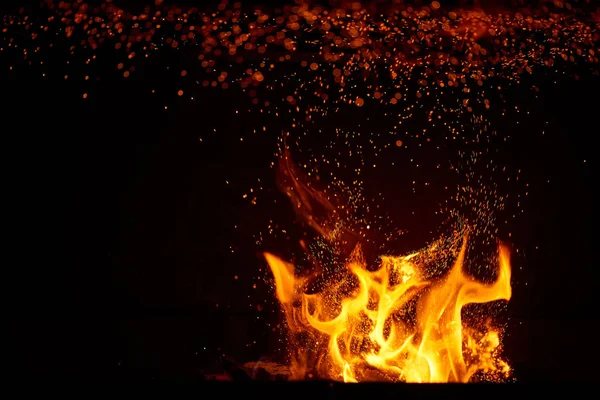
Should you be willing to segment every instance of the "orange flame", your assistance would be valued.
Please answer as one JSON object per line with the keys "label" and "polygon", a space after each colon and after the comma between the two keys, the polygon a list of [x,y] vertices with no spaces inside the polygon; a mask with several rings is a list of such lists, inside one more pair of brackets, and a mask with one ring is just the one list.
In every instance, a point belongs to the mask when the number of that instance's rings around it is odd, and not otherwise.
{"label": "orange flame", "polygon": [[[500,243],[497,256],[499,267],[495,282],[487,284],[467,276],[463,269],[467,245],[467,234],[456,232],[449,242],[439,241],[424,250],[405,256],[380,256],[378,269],[372,271],[368,269],[359,243],[348,256],[342,272],[327,280],[323,289],[313,294],[310,289],[311,277],[296,276],[293,265],[270,253],[264,253],[275,279],[276,295],[284,310],[289,335],[288,344],[291,356],[291,377],[296,380],[314,377],[350,382],[371,381],[436,382],[469,382],[478,371],[488,379],[497,381],[508,377],[512,369],[500,357],[500,332],[487,324],[481,328],[469,327],[462,319],[463,307],[475,303],[486,303],[498,300],[509,300],[511,296],[511,279],[510,256],[508,248]],[[286,186],[288,195],[297,202],[295,209],[307,211],[315,209],[305,203],[311,195],[311,201],[321,199],[305,189],[311,185],[301,186],[298,173],[291,167],[287,153],[279,170],[294,182],[294,186]],[[438,260],[440,256],[452,256],[454,260],[449,272],[440,278],[431,277],[426,266]],[[338,237],[320,224],[317,231],[330,239]],[[316,218],[309,218],[309,222],[316,228]],[[333,204],[326,202],[327,209],[333,209]],[[333,222],[321,216],[320,221]]]}

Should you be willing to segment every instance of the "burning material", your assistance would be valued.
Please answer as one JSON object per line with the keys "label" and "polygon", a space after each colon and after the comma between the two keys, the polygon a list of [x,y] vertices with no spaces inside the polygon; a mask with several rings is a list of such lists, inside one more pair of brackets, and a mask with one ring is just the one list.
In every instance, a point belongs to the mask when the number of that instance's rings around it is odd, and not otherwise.
{"label": "burning material", "polygon": [[[464,267],[467,252],[468,228],[458,229],[450,237],[442,238],[423,250],[404,256],[381,256],[377,266],[368,265],[361,249],[360,241],[349,240],[337,209],[324,195],[305,183],[286,152],[279,165],[283,186],[298,212],[339,255],[349,244],[352,248],[335,267],[315,261],[310,275],[295,272],[295,266],[270,253],[264,253],[275,279],[276,295],[284,310],[287,324],[291,379],[321,378],[349,382],[374,381],[409,382],[468,382],[477,379],[501,381],[510,376],[511,368],[500,356],[500,331],[492,326],[483,313],[468,313],[468,305],[511,299],[509,249],[500,243],[495,261],[498,265],[495,282],[485,283],[468,276]],[[444,260],[450,260],[448,270],[439,272]]]}

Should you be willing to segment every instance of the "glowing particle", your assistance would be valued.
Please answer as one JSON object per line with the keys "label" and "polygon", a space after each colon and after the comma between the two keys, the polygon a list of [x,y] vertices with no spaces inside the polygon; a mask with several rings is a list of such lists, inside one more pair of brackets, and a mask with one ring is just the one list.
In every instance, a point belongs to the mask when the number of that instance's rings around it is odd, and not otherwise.
{"label": "glowing particle", "polygon": [[262,82],[264,79],[264,78],[263,74],[259,71],[256,71],[252,76],[253,79],[258,82]]}

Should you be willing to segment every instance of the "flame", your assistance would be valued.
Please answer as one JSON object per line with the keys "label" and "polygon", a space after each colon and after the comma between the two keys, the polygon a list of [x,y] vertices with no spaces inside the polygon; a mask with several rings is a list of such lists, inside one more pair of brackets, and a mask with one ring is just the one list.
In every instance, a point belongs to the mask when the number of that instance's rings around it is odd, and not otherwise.
{"label": "flame", "polygon": [[[296,380],[316,377],[347,382],[375,381],[410,382],[470,382],[478,371],[488,379],[498,381],[510,376],[511,368],[500,356],[500,331],[486,323],[481,326],[468,326],[462,317],[467,305],[511,299],[511,273],[509,248],[502,244],[498,244],[496,280],[492,283],[484,283],[467,275],[464,268],[469,233],[464,230],[456,232],[449,238],[439,240],[424,250],[403,256],[381,256],[375,270],[369,269],[359,243],[355,243],[339,272],[328,275],[320,291],[311,290],[311,284],[320,273],[305,277],[295,273],[295,266],[270,253],[263,254],[275,278],[276,295],[284,311],[288,332],[288,345],[291,357],[291,378]],[[308,196],[312,201],[323,198],[312,196],[316,192],[309,185],[301,186],[298,173],[289,162],[289,154],[283,158],[281,171],[295,184],[286,186],[288,195],[297,202],[295,209],[305,216],[316,208],[307,204]],[[316,231],[333,241],[341,236],[332,219],[312,217],[306,219],[315,229],[318,220],[327,224],[317,226]],[[441,276],[431,273],[431,265],[445,257],[452,260],[449,270]],[[326,209],[334,209],[333,204],[326,202]]]}

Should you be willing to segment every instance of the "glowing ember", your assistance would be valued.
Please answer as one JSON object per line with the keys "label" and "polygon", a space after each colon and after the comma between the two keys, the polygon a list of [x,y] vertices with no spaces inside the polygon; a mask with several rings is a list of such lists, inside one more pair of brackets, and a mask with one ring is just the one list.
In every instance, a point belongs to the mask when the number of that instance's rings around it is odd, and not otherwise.
{"label": "glowing ember", "polygon": [[[274,276],[277,297],[284,309],[289,333],[288,343],[291,357],[291,379],[323,378],[348,382],[373,381],[436,382],[470,382],[478,372],[478,379],[500,381],[509,377],[511,370],[508,364],[500,358],[500,332],[479,314],[469,326],[461,318],[468,304],[508,300],[511,296],[509,250],[500,243],[496,260],[499,266],[495,282],[488,284],[478,281],[467,275],[464,269],[468,236],[466,229],[460,229],[449,237],[437,241],[426,249],[404,256],[381,256],[376,269],[369,269],[358,243],[342,263],[343,267],[327,275],[322,268],[305,277],[297,274],[293,265],[270,253],[264,254]],[[336,249],[345,245],[342,224],[331,216],[336,213],[333,205],[321,194],[300,181],[286,154],[280,164],[280,170],[293,184],[286,189],[300,214]],[[439,260],[454,259],[449,270],[439,277]],[[331,211],[331,215],[316,215],[318,207]],[[333,266],[320,266],[330,271]]]}

